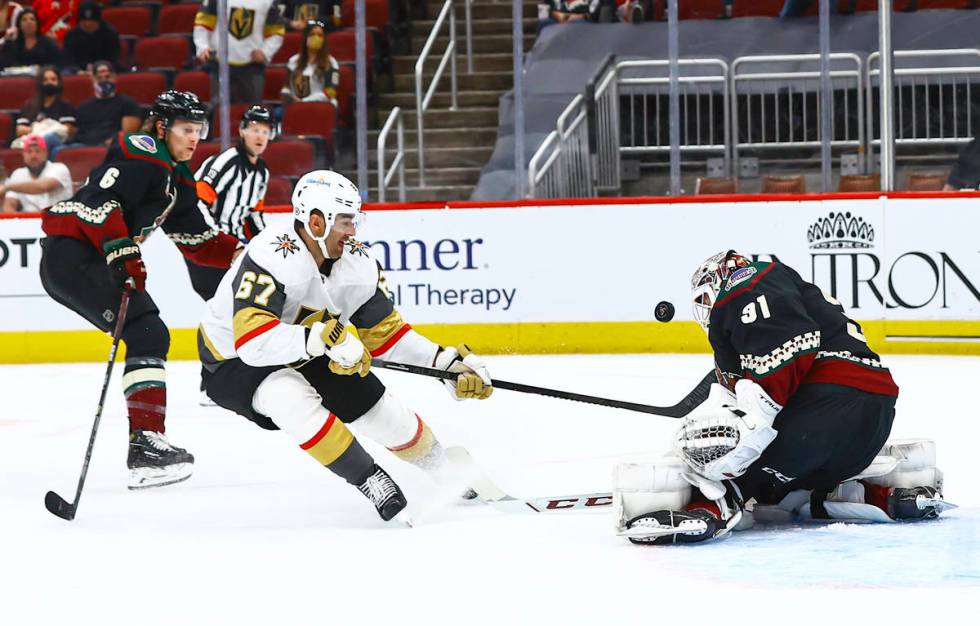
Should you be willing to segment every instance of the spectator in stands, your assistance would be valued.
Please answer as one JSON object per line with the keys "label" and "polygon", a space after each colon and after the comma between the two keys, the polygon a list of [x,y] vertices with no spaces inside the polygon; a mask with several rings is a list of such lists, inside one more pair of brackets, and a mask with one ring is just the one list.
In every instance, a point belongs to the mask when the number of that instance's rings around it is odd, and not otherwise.
{"label": "spectator in stands", "polygon": [[56,203],[71,198],[73,190],[70,172],[65,164],[48,161],[48,151],[44,138],[36,133],[27,136],[24,142],[23,155],[25,166],[16,169],[0,188],[0,194],[3,198],[3,212],[27,211],[36,212],[49,207]]}
{"label": "spectator in stands", "polygon": [[131,97],[116,92],[116,75],[110,62],[102,60],[93,64],[93,85],[96,95],[80,105],[77,112],[77,124],[76,145],[101,146],[108,146],[118,132],[133,133],[139,131],[141,119],[141,111],[139,106]]}
{"label": "spectator in stands", "polygon": [[305,29],[309,21],[320,21],[329,26],[328,31],[341,28],[341,0],[288,0],[284,4],[284,16],[288,21],[289,30],[297,31]]}
{"label": "spectator in stands", "polygon": [[311,102],[329,102],[337,107],[336,96],[340,78],[338,61],[329,54],[326,38],[327,29],[323,21],[309,21],[303,33],[300,53],[295,54],[288,60],[289,76],[281,91],[281,96],[285,105],[296,101]]}
{"label": "spectator in stands", "polygon": [[599,7],[599,3],[594,0],[550,0],[549,5],[538,5],[547,8],[546,12],[539,9],[539,19],[537,29],[539,33],[544,27],[554,24],[564,24],[585,21],[597,21]]}
{"label": "spectator in stands", "polygon": [[16,118],[16,138],[11,147],[18,148],[29,134],[41,135],[44,139],[49,153],[54,156],[61,145],[73,141],[76,130],[76,111],[74,106],[61,99],[63,87],[61,75],[54,66],[45,66],[39,71],[34,94],[26,103]]}
{"label": "spectator in stands", "polygon": [[[783,18],[790,17],[802,17],[812,4],[814,4],[814,0],[785,0],[784,5],[780,12],[779,17]],[[832,0],[830,4],[830,9],[831,13],[839,12],[842,13],[853,13],[855,2],[852,0],[849,2],[837,2]]]}
{"label": "spectator in stands", "polygon": [[16,38],[16,26],[17,19],[23,8],[20,4],[6,0],[0,0],[0,45],[2,45],[8,36],[12,40]]}
{"label": "spectator in stands", "polygon": [[78,25],[67,33],[64,42],[64,65],[74,71],[87,72],[91,64],[98,60],[106,60],[112,62],[117,69],[119,68],[120,52],[120,36],[116,29],[102,19],[102,6],[95,2],[84,2],[79,9]]}
{"label": "spectator in stands", "polygon": [[[265,66],[282,45],[285,23],[274,0],[228,0],[229,15],[228,22],[229,33],[230,97],[232,102],[257,102],[262,100],[265,77]],[[211,73],[212,94],[216,97],[219,92],[215,55],[217,48],[217,0],[205,0],[195,18],[193,36],[197,57],[205,69]]]}
{"label": "spectator in stands", "polygon": [[961,149],[957,160],[951,170],[943,191],[953,191],[963,189],[977,189],[980,185],[980,140],[976,137]]}
{"label": "spectator in stands", "polygon": [[69,30],[75,26],[77,22],[79,0],[34,0],[32,5],[38,16],[39,24],[39,31],[40,35],[46,35],[61,44]]}
{"label": "spectator in stands", "polygon": [[20,14],[16,22],[17,37],[13,40],[6,38],[0,56],[0,66],[7,67],[54,65],[60,66],[61,58],[60,52],[54,40],[39,34],[38,29],[38,14],[31,8],[25,8]]}

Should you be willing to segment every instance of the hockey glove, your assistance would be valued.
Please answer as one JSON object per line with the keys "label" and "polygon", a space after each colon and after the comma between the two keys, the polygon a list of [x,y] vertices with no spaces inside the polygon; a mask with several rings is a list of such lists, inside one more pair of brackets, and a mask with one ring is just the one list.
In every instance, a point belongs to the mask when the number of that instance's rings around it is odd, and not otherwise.
{"label": "hockey glove", "polygon": [[488,370],[484,361],[472,352],[464,343],[457,348],[449,347],[439,349],[434,361],[434,367],[459,375],[454,379],[447,379],[443,381],[452,397],[458,401],[471,398],[486,399],[491,395],[493,390],[492,383]]}
{"label": "hockey glove", "polygon": [[311,357],[316,357],[326,355],[330,360],[329,369],[336,374],[343,375],[359,374],[362,378],[368,374],[371,362],[371,355],[354,333],[349,332],[339,319],[334,318],[327,321],[314,323],[308,334],[306,348]]}
{"label": "hockey glove", "polygon": [[131,238],[126,237],[108,241],[103,244],[106,261],[111,278],[118,286],[139,291],[145,290],[145,284],[147,275],[145,266],[142,259],[140,248]]}
{"label": "hockey glove", "polygon": [[704,406],[694,411],[687,417],[676,435],[675,444],[676,451],[692,469],[701,476],[717,481],[734,478],[744,474],[776,437],[778,433],[772,426],[776,415],[782,407],[774,402],[757,383],[743,378],[735,386],[736,406],[726,404],[719,407]]}

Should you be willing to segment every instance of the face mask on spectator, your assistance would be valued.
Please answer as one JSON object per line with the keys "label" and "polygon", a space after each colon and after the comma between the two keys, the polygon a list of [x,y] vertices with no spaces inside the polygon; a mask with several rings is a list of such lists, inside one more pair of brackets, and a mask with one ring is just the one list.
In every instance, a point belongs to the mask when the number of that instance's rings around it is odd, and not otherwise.
{"label": "face mask on spectator", "polygon": [[111,97],[115,91],[115,84],[110,81],[101,81],[96,84],[96,94],[98,97],[105,98]]}
{"label": "face mask on spectator", "polygon": [[45,84],[41,86],[41,91],[44,96],[51,96],[58,95],[62,93],[62,86],[54,84]]}
{"label": "face mask on spectator", "polygon": [[309,50],[314,51],[319,51],[323,47],[324,39],[321,35],[311,35],[307,40],[307,46]]}

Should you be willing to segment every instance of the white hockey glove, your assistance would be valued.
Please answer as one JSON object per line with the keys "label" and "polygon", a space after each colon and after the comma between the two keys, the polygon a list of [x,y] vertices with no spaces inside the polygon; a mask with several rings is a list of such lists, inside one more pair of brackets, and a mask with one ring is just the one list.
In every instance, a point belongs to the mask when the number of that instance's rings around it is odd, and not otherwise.
{"label": "white hockey glove", "polygon": [[744,473],[761,455],[778,434],[772,425],[777,414],[782,407],[774,402],[758,384],[743,378],[735,386],[735,405],[703,406],[697,409],[687,417],[676,435],[675,450],[688,465],[699,475],[714,481],[736,478]]}
{"label": "white hockey glove", "polygon": [[371,363],[371,355],[354,333],[349,332],[345,326],[337,319],[331,319],[326,322],[315,322],[311,328],[307,338],[306,347],[307,352],[311,357],[326,356],[330,359],[329,368],[332,372],[341,375],[348,375],[357,374],[364,378],[368,374]]}
{"label": "white hockey glove", "polygon": [[455,379],[447,379],[443,381],[452,397],[458,401],[471,398],[482,399],[488,398],[493,392],[492,381],[485,363],[482,359],[473,353],[464,343],[457,348],[449,347],[441,348],[436,355],[434,362],[434,367],[450,372],[459,374]]}

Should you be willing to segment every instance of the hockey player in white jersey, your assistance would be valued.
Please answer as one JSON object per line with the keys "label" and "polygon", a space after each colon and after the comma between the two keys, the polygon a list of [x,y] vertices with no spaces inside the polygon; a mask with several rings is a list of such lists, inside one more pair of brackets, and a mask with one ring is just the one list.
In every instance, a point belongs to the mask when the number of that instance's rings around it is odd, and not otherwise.
{"label": "hockey player in white jersey", "polygon": [[356,186],[333,171],[319,170],[304,175],[296,185],[292,198],[294,222],[268,227],[253,239],[225,276],[208,305],[198,336],[198,348],[205,371],[205,391],[218,405],[238,413],[266,429],[283,429],[312,457],[361,491],[387,522],[408,504],[399,487],[363,448],[346,425],[354,423],[360,432],[389,449],[396,457],[439,475],[448,471],[446,453],[424,421],[397,398],[369,371],[372,355],[399,362],[438,368],[458,374],[445,384],[455,399],[488,398],[493,389],[485,363],[465,347],[442,347],[416,332],[402,319],[385,292],[381,269],[363,244],[353,239],[359,219],[361,200]]}

